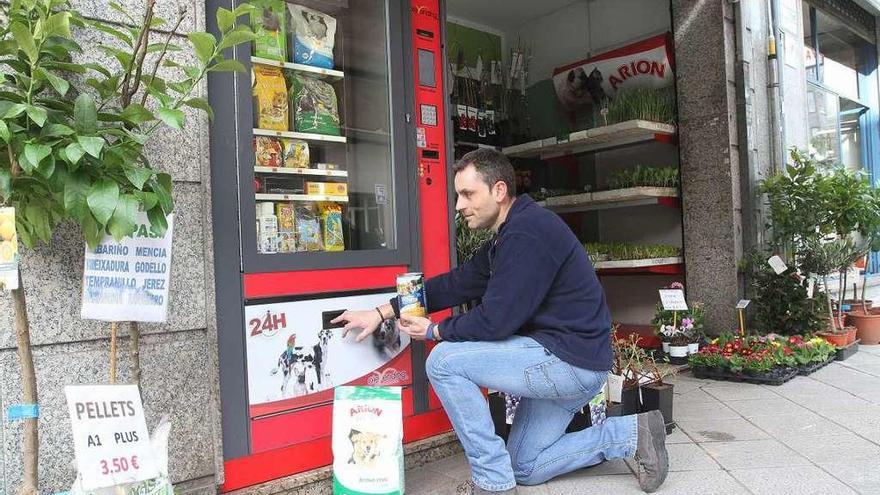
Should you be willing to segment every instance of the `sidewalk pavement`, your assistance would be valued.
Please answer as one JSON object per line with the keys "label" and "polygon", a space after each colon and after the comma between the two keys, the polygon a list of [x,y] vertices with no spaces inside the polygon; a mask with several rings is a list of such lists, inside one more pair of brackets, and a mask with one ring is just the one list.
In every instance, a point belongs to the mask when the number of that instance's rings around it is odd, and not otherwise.
{"label": "sidewalk pavement", "polygon": [[[657,494],[739,494],[796,495],[880,494],[880,346],[862,346],[859,352],[845,362],[835,362],[807,377],[798,377],[781,386],[764,386],[696,379],[688,372],[670,379],[675,385],[674,416],[678,426],[667,438],[671,473]],[[539,486],[518,488],[523,495],[641,494],[628,462],[614,460],[561,477]],[[461,454],[406,472],[406,492],[412,495],[456,495],[456,486],[470,476],[466,458]]]}

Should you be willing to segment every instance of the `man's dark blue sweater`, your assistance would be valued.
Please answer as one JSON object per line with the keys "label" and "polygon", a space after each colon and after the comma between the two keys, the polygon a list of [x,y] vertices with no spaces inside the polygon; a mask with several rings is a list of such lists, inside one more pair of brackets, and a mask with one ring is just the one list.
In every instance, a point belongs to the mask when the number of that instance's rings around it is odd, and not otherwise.
{"label": "man's dark blue sweater", "polygon": [[433,312],[477,299],[482,301],[475,309],[446,319],[440,323],[440,337],[446,341],[501,341],[515,334],[532,338],[562,360],[581,368],[600,371],[612,369],[612,352],[610,342],[610,314],[606,304],[604,292],[583,246],[564,222],[554,213],[539,206],[528,195],[521,195],[514,202],[495,239],[482,246],[472,259],[449,272],[426,281],[427,312]]}

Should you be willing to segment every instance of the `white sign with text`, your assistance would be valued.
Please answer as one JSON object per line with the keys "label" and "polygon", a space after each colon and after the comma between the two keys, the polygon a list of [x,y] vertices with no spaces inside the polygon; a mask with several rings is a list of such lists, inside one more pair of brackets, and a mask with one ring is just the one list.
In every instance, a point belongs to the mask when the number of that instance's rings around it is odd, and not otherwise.
{"label": "white sign with text", "polygon": [[132,234],[118,242],[108,235],[93,250],[86,246],[84,267],[81,318],[110,321],[166,322],[170,280],[173,215],[167,217],[168,228],[163,237],[157,237],[152,233],[146,213],[140,212],[137,217],[138,229]]}
{"label": "white sign with text", "polygon": [[659,292],[660,297],[664,310],[671,311],[687,311],[688,309],[683,290],[679,289],[661,289]]}
{"label": "white sign with text", "polygon": [[64,387],[71,421],[75,453],[82,490],[86,491],[148,480],[160,476],[151,446],[139,391],[137,385],[79,385]]}

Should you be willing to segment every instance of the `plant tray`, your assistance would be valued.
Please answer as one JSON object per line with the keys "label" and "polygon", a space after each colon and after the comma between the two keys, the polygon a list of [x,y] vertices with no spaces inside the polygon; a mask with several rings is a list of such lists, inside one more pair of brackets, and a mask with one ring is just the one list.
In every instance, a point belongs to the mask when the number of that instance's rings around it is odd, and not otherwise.
{"label": "plant tray", "polygon": [[843,361],[847,359],[853,355],[858,352],[860,339],[857,340],[843,348],[840,348],[836,351],[835,358],[838,361]]}
{"label": "plant tray", "polygon": [[785,383],[798,375],[798,368],[781,368],[775,371],[762,376],[754,375],[747,375],[708,368],[701,368],[692,368],[695,377],[699,379],[710,379],[757,384],[772,385],[781,385]]}
{"label": "plant tray", "polygon": [[798,368],[798,375],[802,376],[806,376],[811,374],[826,366],[835,360],[835,356],[831,356],[829,359],[823,362],[803,366]]}

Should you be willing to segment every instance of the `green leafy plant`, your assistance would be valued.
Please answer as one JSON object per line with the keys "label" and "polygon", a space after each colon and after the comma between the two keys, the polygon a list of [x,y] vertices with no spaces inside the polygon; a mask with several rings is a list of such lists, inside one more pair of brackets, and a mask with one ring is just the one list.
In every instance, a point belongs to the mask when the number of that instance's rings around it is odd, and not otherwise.
{"label": "green leafy plant", "polygon": [[457,213],[455,218],[456,230],[456,246],[458,261],[459,264],[465,263],[475,254],[477,250],[494,237],[494,235],[489,229],[471,229],[467,226],[466,222],[461,214]]}
{"label": "green leafy plant", "polygon": [[792,268],[778,276],[767,263],[770,253],[756,251],[745,257],[742,267],[748,282],[747,291],[753,301],[755,323],[758,329],[768,332],[773,332],[785,335],[794,335],[811,333],[826,328],[828,315],[824,309],[824,295],[819,293],[810,298],[806,280],[801,280]]}
{"label": "green leafy plant", "polygon": [[594,118],[598,125],[609,125],[630,120],[637,119],[670,124],[675,123],[677,114],[674,88],[669,87],[660,89],[650,88],[637,88],[618,91],[614,97],[594,106],[595,113]]}
{"label": "green leafy plant", "polygon": [[675,246],[663,245],[636,245],[625,243],[585,243],[584,248],[593,259],[607,258],[611,260],[634,260],[645,259],[677,257],[681,255],[681,248]]}
{"label": "green leafy plant", "polygon": [[679,171],[678,167],[644,167],[639,165],[630,169],[613,171],[609,176],[608,181],[608,189],[620,189],[636,187],[658,187],[679,188]]}
{"label": "green leafy plant", "polygon": [[[153,169],[144,154],[145,143],[162,126],[181,129],[185,126],[184,107],[212,112],[206,100],[192,94],[210,72],[244,71],[242,64],[224,57],[223,51],[255,37],[247,25],[236,25],[236,19],[252,11],[246,3],[235,10],[217,9],[219,36],[198,31],[186,35],[198,61],[193,65],[184,65],[167,58],[168,53],[184,50],[173,42],[187,11],[181,11],[173,24],[153,15],[155,0],[148,0],[140,23],[124,7],[112,1],[109,6],[123,15],[129,27],[86,18],[70,8],[69,0],[12,0],[0,18],[0,190],[0,204],[15,207],[18,238],[26,248],[51,243],[54,229],[63,221],[78,224],[88,245],[95,246],[107,232],[118,240],[137,230],[136,214],[145,210],[153,236],[163,235],[167,227],[166,217],[173,209],[171,176]],[[26,403],[37,403],[24,288],[20,278],[19,288],[12,291],[16,331]],[[25,458],[22,493],[37,494],[37,420],[26,420],[22,453]],[[77,56],[84,53],[76,37],[91,33],[111,36],[121,48],[105,43],[98,48],[113,58],[114,64],[78,63]],[[159,28],[167,31],[161,35],[150,30]],[[159,68],[171,76],[160,77]],[[161,37],[153,43],[150,36]]]}

